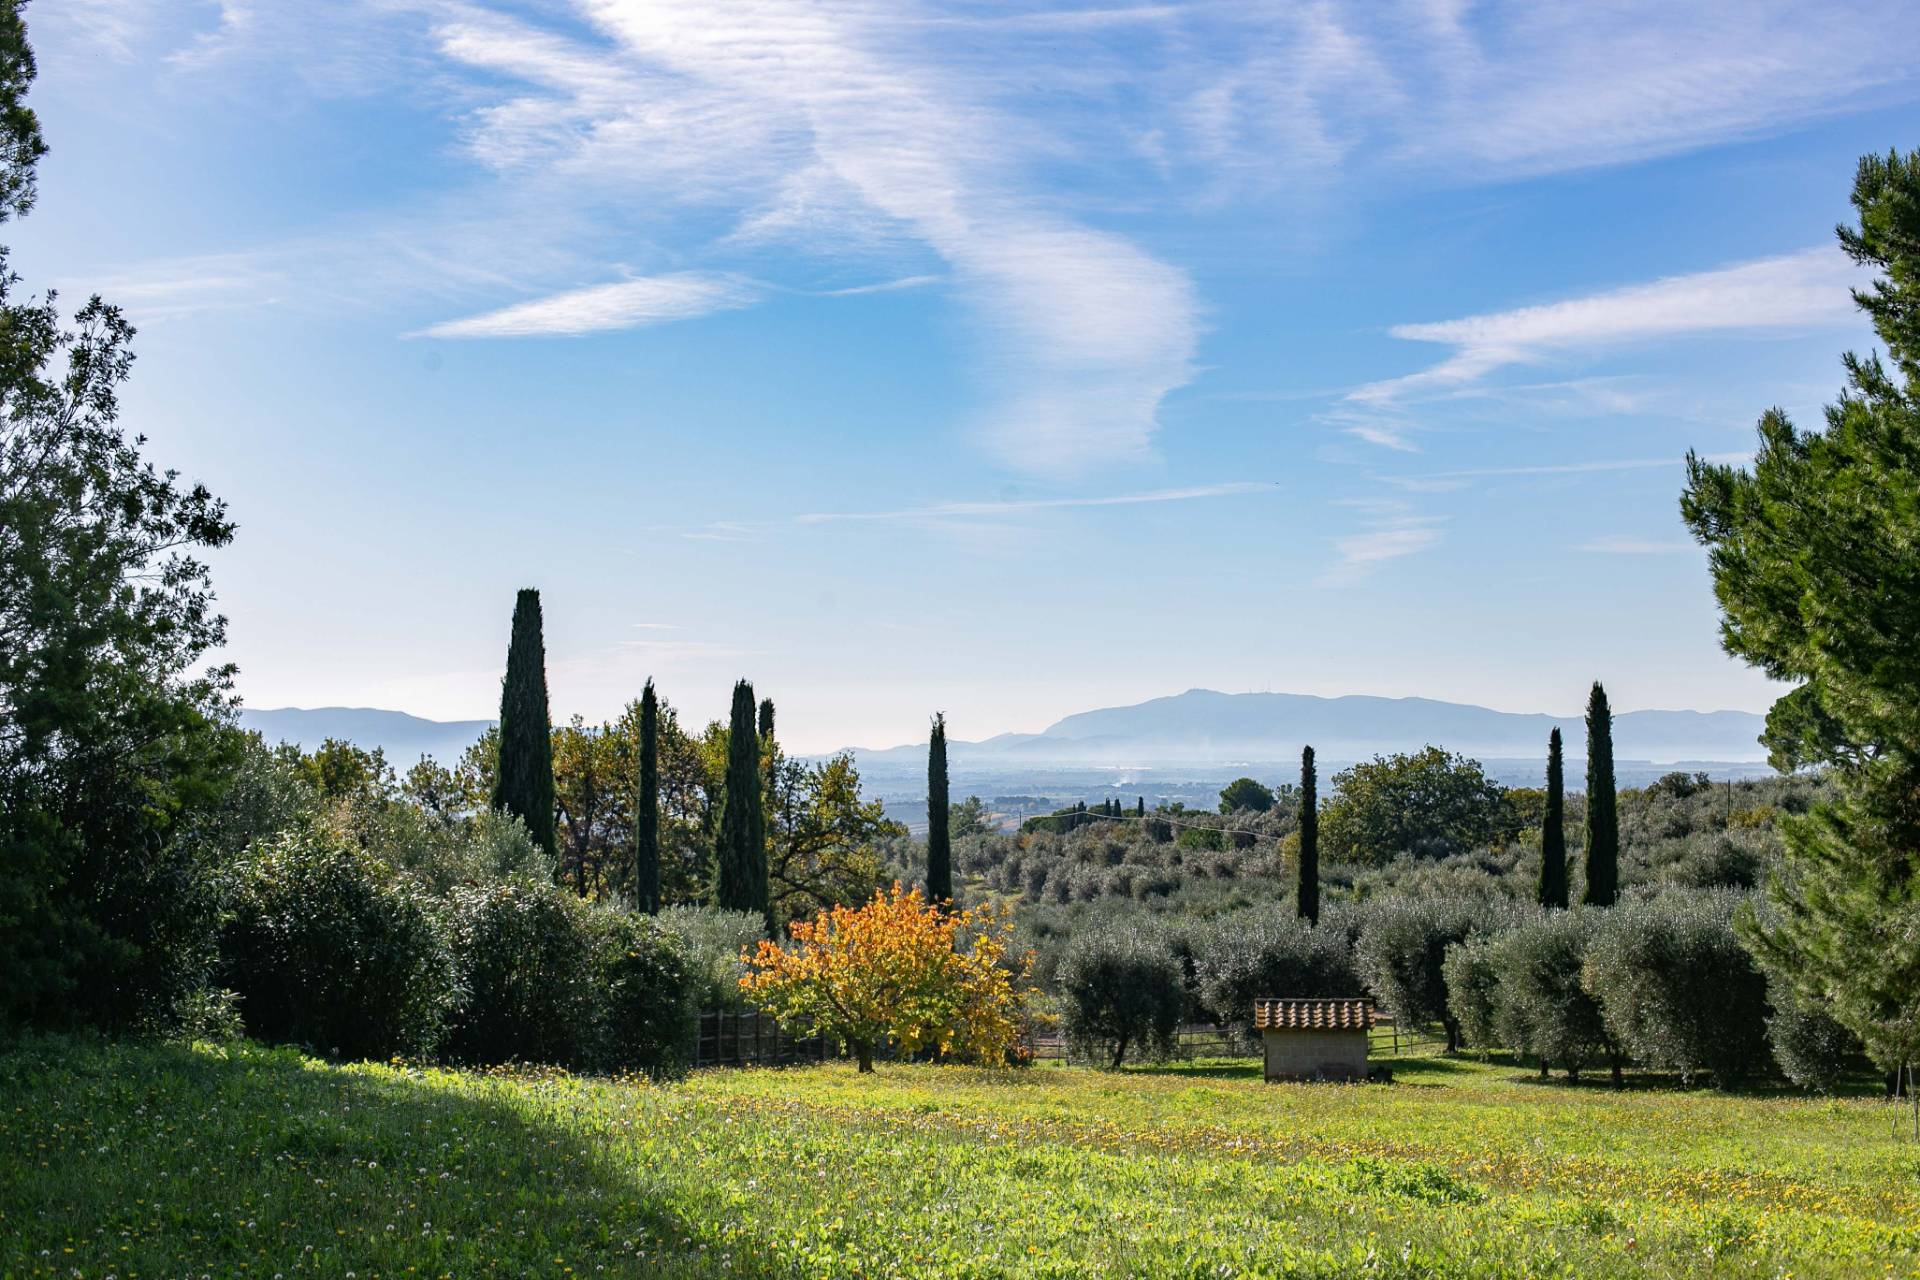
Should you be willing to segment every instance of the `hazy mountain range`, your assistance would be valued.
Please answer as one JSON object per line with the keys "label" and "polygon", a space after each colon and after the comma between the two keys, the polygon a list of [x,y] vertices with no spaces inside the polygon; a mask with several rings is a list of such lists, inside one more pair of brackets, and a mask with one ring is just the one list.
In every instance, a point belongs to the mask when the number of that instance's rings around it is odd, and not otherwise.
{"label": "hazy mountain range", "polygon": [[[1199,765],[1296,760],[1302,746],[1311,744],[1324,761],[1352,760],[1434,744],[1478,758],[1543,758],[1550,729],[1560,726],[1569,759],[1585,758],[1584,714],[1521,714],[1428,699],[1257,693],[1229,694],[1195,688],[1178,695],[1069,715],[1037,734],[1003,734],[976,742],[955,742],[949,750],[955,764]],[[1614,719],[1615,754],[1618,758],[1651,761],[1759,761],[1766,755],[1757,742],[1765,717],[1752,713],[1646,710],[1617,714]],[[861,761],[924,751],[921,743],[880,751],[857,751]]]}
{"label": "hazy mountain range", "polygon": [[449,766],[494,722],[487,720],[442,722],[420,718],[402,712],[368,708],[327,707],[323,708],[242,709],[239,717],[244,728],[258,731],[268,743],[293,742],[310,751],[329,738],[351,741],[365,749],[381,748],[390,763],[404,771],[426,754]]}
{"label": "hazy mountain range", "polygon": [[[1257,693],[1229,694],[1195,688],[1182,694],[1069,715],[1037,734],[1009,734],[949,744],[953,768],[1195,766],[1294,761],[1303,745],[1310,743],[1325,762],[1347,761],[1434,744],[1484,759],[1525,759],[1543,756],[1550,728],[1561,727],[1570,763],[1585,757],[1585,738],[1582,714],[1520,714],[1428,699]],[[485,721],[436,722],[393,711],[359,708],[242,710],[242,722],[271,741],[290,740],[310,749],[329,736],[383,748],[394,765],[405,768],[424,753],[450,764],[491,722]],[[1615,753],[1619,759],[1659,762],[1753,762],[1766,756],[1757,741],[1765,719],[1754,713],[1645,710],[1617,714],[1614,726]],[[896,769],[925,761],[923,741],[885,749],[854,749],[861,764]]]}

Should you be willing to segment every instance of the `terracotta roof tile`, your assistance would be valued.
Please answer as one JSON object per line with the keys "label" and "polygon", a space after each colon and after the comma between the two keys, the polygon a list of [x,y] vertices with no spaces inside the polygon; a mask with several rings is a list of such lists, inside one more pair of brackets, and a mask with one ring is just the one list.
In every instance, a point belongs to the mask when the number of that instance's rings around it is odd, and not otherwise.
{"label": "terracotta roof tile", "polygon": [[1373,1001],[1368,997],[1345,997],[1341,998],[1288,998],[1256,999],[1255,1004],[1255,1029],[1324,1030],[1368,1030],[1374,1023]]}

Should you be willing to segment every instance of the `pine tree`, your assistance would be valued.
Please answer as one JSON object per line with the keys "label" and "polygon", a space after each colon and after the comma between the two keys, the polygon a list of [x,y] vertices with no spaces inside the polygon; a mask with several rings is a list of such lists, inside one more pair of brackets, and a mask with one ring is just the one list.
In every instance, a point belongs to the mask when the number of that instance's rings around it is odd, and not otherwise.
{"label": "pine tree", "polygon": [[1556,725],[1550,733],[1545,806],[1542,828],[1542,864],[1538,888],[1539,903],[1546,908],[1566,908],[1569,904],[1564,823],[1563,741],[1560,729]]}
{"label": "pine tree", "polygon": [[541,604],[537,589],[521,589],[517,597],[502,695],[498,737],[497,777],[492,806],[521,818],[535,844],[550,853],[556,852],[554,785],[550,715],[544,665]]}
{"label": "pine tree", "polygon": [[1885,353],[1844,355],[1846,386],[1815,429],[1800,428],[1779,408],[1762,415],[1753,463],[1730,467],[1691,455],[1681,514],[1708,550],[1725,649],[1794,688],[1773,704],[1762,740],[1777,769],[1822,767],[1834,791],[1805,815],[1780,818],[1786,848],[1767,879],[1765,908],[1743,917],[1742,932],[1770,972],[1788,980],[1799,1000],[1829,1013],[1861,1039],[1883,1070],[1920,1062],[1920,555],[1920,342],[1920,150],[1862,157],[1851,193],[1858,226],[1839,228],[1840,248],[1874,278],[1852,295],[1871,321]]}
{"label": "pine tree", "polygon": [[764,917],[770,933],[772,924],[766,844],[766,833],[754,695],[751,684],[743,679],[735,685],[730,720],[727,767],[715,850],[714,905],[725,910],[757,912]]}
{"label": "pine tree", "polygon": [[936,714],[931,728],[928,764],[927,898],[931,903],[951,903],[953,895],[946,728],[943,714]]}
{"label": "pine tree", "polygon": [[1597,680],[1592,687],[1586,718],[1587,744],[1586,806],[1586,884],[1583,901],[1588,904],[1610,907],[1618,897],[1619,835],[1610,710],[1604,687]]}
{"label": "pine tree", "polygon": [[1302,754],[1299,829],[1300,843],[1298,873],[1297,910],[1299,916],[1317,925],[1320,906],[1318,844],[1317,777],[1313,747],[1307,745]]}
{"label": "pine tree", "polygon": [[661,907],[659,821],[658,702],[653,682],[650,678],[645,685],[641,699],[634,891],[636,904],[641,911],[652,914]]}

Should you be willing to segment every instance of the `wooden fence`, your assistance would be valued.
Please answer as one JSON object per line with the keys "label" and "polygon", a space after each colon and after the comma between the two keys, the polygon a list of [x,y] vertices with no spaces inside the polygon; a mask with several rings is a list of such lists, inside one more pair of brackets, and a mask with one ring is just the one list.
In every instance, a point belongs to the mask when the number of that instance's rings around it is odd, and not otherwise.
{"label": "wooden fence", "polygon": [[707,1011],[700,1014],[694,1066],[699,1067],[737,1066],[771,1066],[823,1061],[834,1053],[826,1038],[816,1036],[798,1037],[781,1028],[772,1016],[756,1012]]}
{"label": "wooden fence", "polygon": [[[779,1066],[823,1061],[840,1055],[840,1046],[821,1036],[792,1036],[770,1016],[756,1012],[707,1011],[700,1014],[694,1066],[701,1067]],[[1425,1057],[1444,1052],[1446,1040],[1432,1028],[1402,1026],[1389,1014],[1381,1013],[1370,1036],[1370,1054],[1377,1058]],[[1178,1059],[1209,1058],[1258,1059],[1261,1050],[1237,1040],[1229,1030],[1209,1024],[1186,1024],[1178,1030],[1174,1055]],[[1061,1060],[1067,1055],[1063,1036],[1043,1036],[1033,1042],[1035,1060]],[[892,1059],[892,1045],[876,1045],[875,1058]]]}
{"label": "wooden fence", "polygon": [[[1390,1014],[1377,1014],[1376,1025],[1370,1035],[1370,1055],[1380,1058],[1425,1057],[1445,1052],[1445,1038],[1431,1028],[1400,1025]],[[1258,1059],[1262,1052],[1258,1044],[1250,1046],[1233,1035],[1228,1029],[1209,1024],[1187,1024],[1178,1029],[1174,1053],[1176,1059],[1209,1058]],[[1036,1060],[1058,1060],[1067,1057],[1064,1037],[1056,1035],[1035,1040],[1034,1047]]]}

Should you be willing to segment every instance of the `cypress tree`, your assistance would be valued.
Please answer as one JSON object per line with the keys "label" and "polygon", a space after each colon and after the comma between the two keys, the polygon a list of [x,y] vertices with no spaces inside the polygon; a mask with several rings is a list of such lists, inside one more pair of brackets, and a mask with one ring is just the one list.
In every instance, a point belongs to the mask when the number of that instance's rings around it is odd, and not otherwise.
{"label": "cypress tree", "polygon": [[931,728],[928,763],[928,819],[926,888],[929,902],[946,903],[953,900],[948,764],[944,714],[935,714]]}
{"label": "cypress tree", "polygon": [[1144,796],[1137,797],[1136,812],[1137,817],[1144,818],[1146,811],[1144,801]]}
{"label": "cypress tree", "polygon": [[545,677],[541,603],[537,589],[521,589],[517,596],[503,686],[498,737],[497,773],[492,806],[521,818],[535,843],[550,854],[555,852],[555,791],[548,695]]}
{"label": "cypress tree", "polygon": [[1546,908],[1567,908],[1569,901],[1564,824],[1563,742],[1560,729],[1556,725],[1550,733],[1545,808],[1542,831],[1542,864],[1538,888],[1539,903]]}
{"label": "cypress tree", "polygon": [[765,840],[766,834],[754,695],[751,683],[741,679],[736,685],[731,709],[726,776],[715,853],[714,904],[722,909],[760,913],[771,933],[772,923]]}
{"label": "cypress tree", "polygon": [[1317,925],[1320,905],[1318,861],[1317,777],[1313,747],[1308,746],[1303,749],[1301,771],[1301,805],[1299,823],[1300,846],[1298,871],[1297,914]]}
{"label": "cypress tree", "polygon": [[1592,687],[1586,718],[1587,744],[1586,835],[1586,884],[1583,902],[1610,907],[1618,897],[1619,836],[1610,711],[1605,689],[1597,680]]}
{"label": "cypress tree", "polygon": [[649,914],[657,912],[661,907],[659,835],[658,703],[653,681],[649,679],[645,685],[641,700],[634,892],[638,909]]}
{"label": "cypress tree", "polygon": [[774,736],[775,708],[773,701],[770,697],[761,700],[758,709],[758,736],[764,741],[770,741]]}

